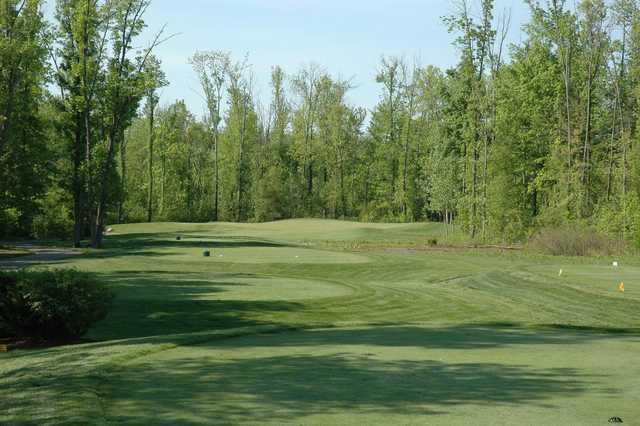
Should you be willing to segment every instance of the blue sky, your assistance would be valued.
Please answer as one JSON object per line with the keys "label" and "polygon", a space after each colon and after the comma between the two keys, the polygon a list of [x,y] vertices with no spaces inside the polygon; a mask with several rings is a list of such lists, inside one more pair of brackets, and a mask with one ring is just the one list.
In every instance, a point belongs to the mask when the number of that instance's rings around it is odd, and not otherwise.
{"label": "blue sky", "polygon": [[[264,102],[268,102],[270,70],[273,65],[280,65],[288,73],[293,73],[306,63],[315,62],[323,66],[333,75],[352,79],[356,86],[348,97],[352,103],[372,109],[379,97],[379,88],[373,79],[382,55],[403,56],[411,62],[416,56],[422,65],[431,64],[445,68],[456,64],[458,54],[451,44],[453,38],[442,23],[441,17],[454,11],[450,1],[440,0],[154,0],[146,17],[148,38],[167,22],[167,33],[181,33],[159,47],[156,52],[162,61],[171,86],[163,89],[161,103],[166,104],[178,99],[184,99],[194,114],[201,115],[204,106],[198,93],[198,83],[187,60],[197,50],[226,50],[238,58],[248,53],[256,79],[256,93]],[[520,27],[528,18],[527,8],[521,0],[496,0],[496,13],[509,8],[513,14],[509,41],[520,41]]]}

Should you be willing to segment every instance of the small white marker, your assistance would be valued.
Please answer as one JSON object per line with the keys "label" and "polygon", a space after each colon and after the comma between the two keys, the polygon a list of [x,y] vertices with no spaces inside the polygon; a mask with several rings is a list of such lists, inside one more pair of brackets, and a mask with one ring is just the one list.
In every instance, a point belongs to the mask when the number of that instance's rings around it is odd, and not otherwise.
{"label": "small white marker", "polygon": [[560,278],[563,274],[563,270],[561,268],[558,275]]}
{"label": "small white marker", "polygon": [[297,254],[295,257],[296,259],[300,257],[298,256]]}
{"label": "small white marker", "polygon": [[613,267],[617,267],[615,268],[619,267],[619,263],[616,261],[613,262]]}

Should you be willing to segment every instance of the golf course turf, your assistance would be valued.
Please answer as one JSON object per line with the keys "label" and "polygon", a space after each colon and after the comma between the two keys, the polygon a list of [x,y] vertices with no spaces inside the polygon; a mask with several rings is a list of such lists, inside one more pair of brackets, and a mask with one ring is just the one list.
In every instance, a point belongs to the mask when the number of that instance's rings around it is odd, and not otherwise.
{"label": "golf course turf", "polygon": [[[114,226],[104,249],[56,264],[91,272],[110,285],[116,296],[109,317],[92,328],[84,344],[0,354],[0,424],[303,424],[336,425],[397,424],[498,425],[526,424],[603,425],[612,416],[622,417],[626,424],[640,424],[640,259],[622,258],[617,269],[610,258],[561,258],[508,250],[432,248],[428,240],[446,240],[442,224],[368,224],[315,220],[294,220],[262,224],[159,224]],[[618,291],[618,283],[625,282],[625,293]]]}

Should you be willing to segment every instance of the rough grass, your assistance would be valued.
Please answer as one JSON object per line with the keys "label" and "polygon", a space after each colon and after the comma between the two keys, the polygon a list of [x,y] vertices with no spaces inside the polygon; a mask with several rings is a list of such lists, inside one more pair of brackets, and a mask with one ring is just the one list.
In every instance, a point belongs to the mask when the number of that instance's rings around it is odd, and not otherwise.
{"label": "rough grass", "polygon": [[[622,258],[620,268],[611,267],[611,258],[563,258],[493,250],[440,251],[384,250],[384,246],[415,247],[444,236],[440,224],[383,225],[313,220],[298,220],[255,225],[217,224],[160,224],[116,226],[105,250],[69,261],[69,265],[101,274],[117,294],[112,313],[89,333],[97,343],[29,352],[0,353],[0,423],[265,424],[468,424],[472,418],[474,424],[603,424],[614,414],[630,422],[640,417],[639,367],[635,361],[640,349],[640,263],[634,258]],[[364,244],[377,249],[362,251],[349,244]],[[626,283],[626,293],[616,291],[620,280]],[[201,256],[204,249],[214,250],[211,259]]]}

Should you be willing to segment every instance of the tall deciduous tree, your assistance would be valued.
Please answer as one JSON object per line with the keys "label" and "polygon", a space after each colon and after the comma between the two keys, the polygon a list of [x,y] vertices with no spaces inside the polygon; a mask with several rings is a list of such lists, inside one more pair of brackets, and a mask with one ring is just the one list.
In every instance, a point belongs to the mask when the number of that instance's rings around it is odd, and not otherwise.
{"label": "tall deciduous tree", "polygon": [[[151,54],[144,66],[145,78],[145,100],[146,98],[145,110],[148,120],[148,184],[147,207],[147,222],[151,222],[153,218],[154,180],[154,160],[155,158],[154,145],[156,133],[155,124],[155,114],[159,100],[158,90],[168,84],[166,77],[161,68],[161,61]],[[125,161],[123,158],[123,182],[125,181],[124,170]]]}
{"label": "tall deciduous tree", "polygon": [[46,69],[46,42],[45,25],[41,10],[42,2],[38,0],[5,0],[0,3],[0,229],[0,236],[6,232],[29,232],[32,219],[37,209],[36,199],[44,192],[48,178],[47,159],[47,145],[44,136],[43,121],[40,112],[40,105],[44,99],[44,89]]}
{"label": "tall deciduous tree", "polygon": [[229,53],[218,51],[210,51],[208,52],[197,52],[190,60],[190,61],[199,79],[201,87],[207,107],[207,122],[209,126],[212,139],[212,143],[214,159],[214,200],[212,220],[219,221],[220,187],[220,127],[223,117],[222,104],[225,92],[225,84],[228,79],[228,73],[232,63],[231,58]]}

